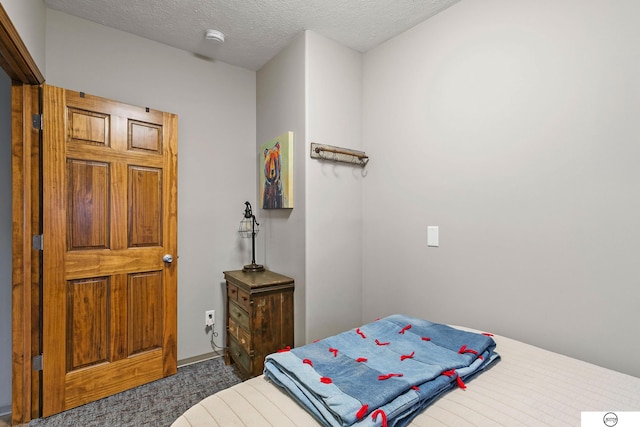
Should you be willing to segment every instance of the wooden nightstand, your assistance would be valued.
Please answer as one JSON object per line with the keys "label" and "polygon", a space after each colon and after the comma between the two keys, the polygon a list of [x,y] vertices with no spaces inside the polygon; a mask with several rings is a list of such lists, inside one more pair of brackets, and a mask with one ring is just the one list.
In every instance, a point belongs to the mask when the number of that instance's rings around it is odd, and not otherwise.
{"label": "wooden nightstand", "polygon": [[293,299],[294,279],[267,270],[256,272],[237,271],[224,271],[227,294],[226,312],[227,316],[227,329],[225,359],[226,364],[234,362],[250,377],[261,375],[264,367],[264,358],[268,355],[288,346],[293,347],[294,335]]}

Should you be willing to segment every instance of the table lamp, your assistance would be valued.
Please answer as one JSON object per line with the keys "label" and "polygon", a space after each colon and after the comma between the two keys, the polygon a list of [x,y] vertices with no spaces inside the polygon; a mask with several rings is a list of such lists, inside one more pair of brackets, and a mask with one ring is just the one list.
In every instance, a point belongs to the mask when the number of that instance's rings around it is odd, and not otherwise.
{"label": "table lamp", "polygon": [[255,238],[259,230],[259,224],[252,212],[251,205],[247,200],[245,206],[244,216],[240,223],[238,232],[242,238],[252,238],[252,257],[251,264],[246,265],[243,267],[243,271],[248,272],[253,272],[264,271],[264,266],[255,263]]}

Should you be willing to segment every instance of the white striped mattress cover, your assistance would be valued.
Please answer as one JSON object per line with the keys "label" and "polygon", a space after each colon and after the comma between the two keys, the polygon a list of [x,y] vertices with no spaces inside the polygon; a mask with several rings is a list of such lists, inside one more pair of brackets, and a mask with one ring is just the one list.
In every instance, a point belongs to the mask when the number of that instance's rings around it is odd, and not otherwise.
{"label": "white striped mattress cover", "polygon": [[[433,426],[580,426],[581,411],[640,411],[640,379],[504,337],[495,335],[496,350],[502,357],[498,363],[469,382],[466,390],[455,388],[436,401],[414,419],[410,425],[414,427]],[[207,397],[189,409],[173,423],[171,427],[222,426],[226,427],[243,426],[319,426],[318,422],[284,392],[266,380],[262,375]]]}

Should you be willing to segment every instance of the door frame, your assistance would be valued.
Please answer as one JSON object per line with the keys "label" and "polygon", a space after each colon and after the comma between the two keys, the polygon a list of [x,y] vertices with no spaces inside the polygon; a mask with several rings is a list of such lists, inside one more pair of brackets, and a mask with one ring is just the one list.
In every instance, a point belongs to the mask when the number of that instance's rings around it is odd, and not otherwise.
{"label": "door frame", "polygon": [[26,423],[32,419],[33,407],[34,403],[32,397],[33,390],[32,359],[33,354],[31,334],[34,324],[32,309],[31,285],[33,281],[32,258],[33,254],[31,238],[34,234],[32,220],[39,212],[34,212],[32,187],[34,174],[38,172],[38,165],[33,164],[31,147],[35,133],[31,124],[31,115],[39,112],[34,110],[38,100],[33,98],[38,86],[44,83],[44,78],[5,10],[0,3],[0,65],[12,80],[12,256],[12,424]]}

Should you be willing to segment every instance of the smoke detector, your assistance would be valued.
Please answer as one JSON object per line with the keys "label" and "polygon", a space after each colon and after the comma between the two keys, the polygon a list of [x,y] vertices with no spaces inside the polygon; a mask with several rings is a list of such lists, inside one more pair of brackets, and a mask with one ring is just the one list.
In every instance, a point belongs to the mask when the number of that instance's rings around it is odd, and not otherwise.
{"label": "smoke detector", "polygon": [[217,42],[223,43],[225,40],[225,34],[217,30],[212,29],[208,29],[205,33],[205,39],[207,40],[211,40]]}

